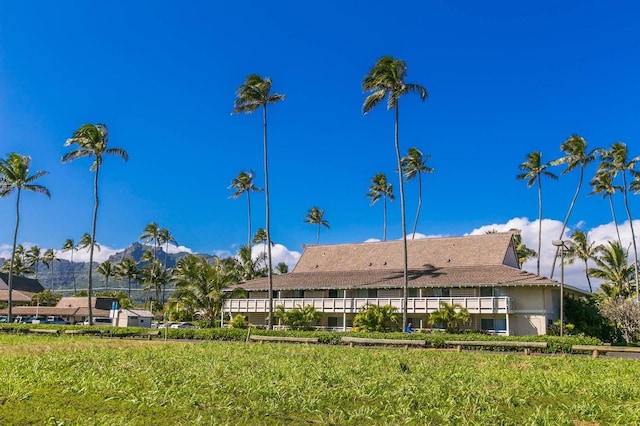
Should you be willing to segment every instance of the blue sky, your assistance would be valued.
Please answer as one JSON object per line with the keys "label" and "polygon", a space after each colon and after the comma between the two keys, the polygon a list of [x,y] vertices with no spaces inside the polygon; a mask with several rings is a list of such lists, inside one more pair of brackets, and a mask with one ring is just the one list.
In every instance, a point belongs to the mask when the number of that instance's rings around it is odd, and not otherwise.
{"label": "blue sky", "polygon": [[[246,241],[246,200],[229,198],[228,184],[242,170],[255,169],[257,186],[263,186],[261,115],[231,115],[236,89],[252,72],[273,78],[273,91],[287,96],[269,110],[269,140],[272,235],[282,259],[293,265],[304,244],[315,243],[315,227],[303,224],[306,211],[315,204],[324,210],[332,229],[321,231],[321,243],[348,243],[382,238],[382,204],[370,205],[365,195],[372,176],[383,171],[398,189],[393,146],[393,115],[382,106],[363,117],[361,80],[379,57],[388,54],[407,61],[409,81],[424,85],[430,93],[426,103],[411,95],[401,99],[400,145],[403,152],[414,145],[428,155],[436,173],[424,176],[423,205],[418,233],[428,236],[452,236],[520,226],[526,244],[537,248],[537,192],[514,178],[527,153],[538,149],[546,162],[561,157],[560,144],[574,132],[586,138],[590,147],[609,147],[614,140],[627,143],[631,157],[640,154],[636,141],[640,133],[640,47],[639,6],[630,1],[531,2],[417,1],[394,6],[378,1],[318,2],[191,2],[179,5],[168,1],[90,2],[0,2],[0,156],[13,151],[32,156],[32,169],[51,172],[40,181],[51,190],[52,199],[29,193],[23,197],[19,242],[60,249],[64,240],[89,232],[93,201],[88,159],[61,165],[65,141],[81,124],[105,122],[110,130],[110,146],[125,148],[131,159],[106,158],[101,173],[101,200],[97,236],[103,256],[137,241],[145,225],[152,221],[170,229],[180,244],[194,252],[233,253]],[[577,183],[577,172],[543,181],[543,233],[546,264]],[[569,232],[578,227],[603,240],[613,235],[609,205],[585,185],[569,224]],[[0,255],[8,250],[15,221],[13,198],[0,200]],[[399,202],[389,204],[388,239],[401,238]],[[410,230],[417,200],[417,182],[406,184],[408,225]],[[253,196],[253,230],[264,225],[264,199],[259,193]],[[640,217],[640,200],[634,195],[630,201],[631,211]],[[621,224],[627,220],[620,197],[615,203]],[[575,285],[583,287],[576,272]]]}

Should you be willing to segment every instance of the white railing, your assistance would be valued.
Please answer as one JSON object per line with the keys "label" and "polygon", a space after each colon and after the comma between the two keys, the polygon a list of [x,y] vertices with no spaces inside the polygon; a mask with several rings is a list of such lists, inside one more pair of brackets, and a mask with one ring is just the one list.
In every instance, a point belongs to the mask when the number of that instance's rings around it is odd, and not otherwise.
{"label": "white railing", "polygon": [[[439,311],[441,302],[445,302],[451,305],[457,304],[468,310],[470,314],[505,314],[509,312],[510,297],[440,297],[436,298],[408,298],[407,313],[412,314],[425,314]],[[273,299],[274,308],[279,305],[284,306],[285,311],[310,305],[314,307],[316,311],[326,313],[357,313],[360,308],[367,304],[373,304],[381,306],[391,305],[401,312],[403,300],[400,296],[392,298],[291,298]],[[268,299],[228,299],[224,305],[224,311],[234,313],[261,313],[268,312]]]}

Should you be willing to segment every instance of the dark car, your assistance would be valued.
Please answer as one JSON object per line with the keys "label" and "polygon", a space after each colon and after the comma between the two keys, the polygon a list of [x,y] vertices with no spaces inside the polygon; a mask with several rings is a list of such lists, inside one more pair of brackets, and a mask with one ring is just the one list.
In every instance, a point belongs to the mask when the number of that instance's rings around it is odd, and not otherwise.
{"label": "dark car", "polygon": [[47,319],[46,317],[38,316],[33,316],[21,322],[31,324],[37,324],[44,323],[48,320]]}

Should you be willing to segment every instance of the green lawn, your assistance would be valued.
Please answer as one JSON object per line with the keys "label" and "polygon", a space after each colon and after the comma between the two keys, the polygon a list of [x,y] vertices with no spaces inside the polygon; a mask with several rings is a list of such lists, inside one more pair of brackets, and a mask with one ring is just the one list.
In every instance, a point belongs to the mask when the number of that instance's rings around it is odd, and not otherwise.
{"label": "green lawn", "polygon": [[187,425],[338,424],[529,425],[579,425],[640,424],[640,361],[582,356],[531,356],[430,350],[376,349],[330,346],[209,342],[182,343],[155,341],[134,341],[88,337],[0,335],[0,425],[7,425]]}

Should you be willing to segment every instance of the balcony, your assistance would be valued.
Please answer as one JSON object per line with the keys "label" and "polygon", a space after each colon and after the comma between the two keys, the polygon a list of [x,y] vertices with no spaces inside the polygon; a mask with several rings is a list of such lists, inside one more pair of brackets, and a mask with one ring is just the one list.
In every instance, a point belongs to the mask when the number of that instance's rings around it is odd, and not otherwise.
{"label": "balcony", "polygon": [[[505,314],[509,313],[510,297],[434,297],[432,298],[408,298],[407,309],[407,314],[428,314],[439,310],[441,302],[445,302],[449,304],[457,304],[468,310],[470,314]],[[279,305],[283,305],[286,310],[312,305],[318,312],[326,313],[355,314],[363,306],[367,304],[375,304],[381,306],[390,305],[397,308],[398,312],[402,312],[402,304],[403,300],[400,296],[393,298],[293,298],[273,299],[274,308]],[[223,311],[233,313],[263,313],[268,312],[268,299],[230,299],[225,302]]]}

